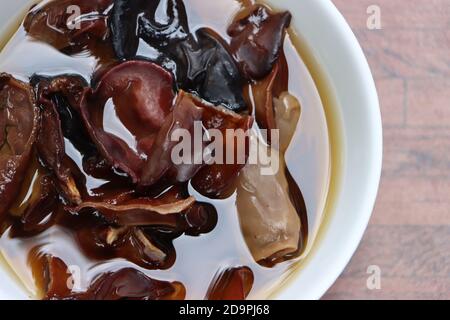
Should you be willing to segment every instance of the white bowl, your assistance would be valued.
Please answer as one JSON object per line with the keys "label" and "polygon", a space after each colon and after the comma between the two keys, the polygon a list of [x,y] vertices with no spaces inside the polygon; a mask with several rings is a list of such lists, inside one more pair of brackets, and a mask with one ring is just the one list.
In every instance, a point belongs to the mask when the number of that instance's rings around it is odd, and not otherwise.
{"label": "white bowl", "polygon": [[[319,65],[335,98],[342,129],[342,144],[340,148],[342,155],[341,179],[338,193],[333,205],[333,209],[311,253],[298,270],[292,274],[273,297],[280,299],[319,299],[331,286],[346,266],[356,249],[366,228],[372,212],[378,189],[382,162],[382,132],[381,119],[377,94],[370,70],[361,48],[350,28],[330,0],[269,0],[277,8],[290,10],[294,17],[293,27],[297,31]],[[17,0],[4,2],[0,14],[0,28],[5,34],[0,34],[3,38],[13,24],[17,22],[16,18],[34,0]],[[0,299],[24,299],[28,298],[24,290],[13,280],[8,272],[0,270]]]}

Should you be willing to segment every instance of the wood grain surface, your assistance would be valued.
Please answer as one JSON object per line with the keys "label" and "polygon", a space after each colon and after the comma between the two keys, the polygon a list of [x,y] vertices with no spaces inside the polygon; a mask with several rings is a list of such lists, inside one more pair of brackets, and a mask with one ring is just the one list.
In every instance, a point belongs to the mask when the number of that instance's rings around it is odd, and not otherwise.
{"label": "wood grain surface", "polygon": [[[450,299],[450,0],[333,0],[353,29],[365,52],[373,72],[380,98],[384,130],[384,165],[380,192],[372,220],[359,249],[342,275],[323,299]],[[381,10],[382,30],[368,30],[367,25],[367,7],[377,4]],[[369,290],[366,283],[369,276],[367,270],[373,264],[381,269],[381,289]]]}

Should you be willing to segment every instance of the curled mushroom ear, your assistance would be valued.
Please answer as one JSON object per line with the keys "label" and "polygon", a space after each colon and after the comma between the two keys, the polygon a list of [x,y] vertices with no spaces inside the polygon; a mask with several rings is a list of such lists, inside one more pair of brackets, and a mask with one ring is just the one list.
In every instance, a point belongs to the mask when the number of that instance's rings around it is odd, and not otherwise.
{"label": "curled mushroom ear", "polygon": [[202,234],[206,234],[212,231],[216,227],[218,220],[218,216],[216,208],[210,204],[197,202],[184,213],[184,223],[182,229],[186,235],[193,236],[198,236]]}
{"label": "curled mushroom ear", "polygon": [[109,162],[112,166],[129,175],[134,183],[139,181],[143,164],[148,157],[156,135],[163,124],[165,119],[170,112],[174,96],[172,75],[167,71],[154,63],[143,61],[129,61],[115,66],[103,75],[94,90],[87,91],[81,102],[81,113],[83,121],[91,138],[97,146],[98,150]]}
{"label": "curled mushroom ear", "polygon": [[58,50],[70,53],[75,53],[81,51],[90,45],[105,41],[108,36],[107,16],[106,12],[113,0],[54,0],[34,7],[27,15],[24,22],[25,31],[34,38],[49,44]]}
{"label": "curled mushroom ear", "polygon": [[290,24],[292,18],[290,12],[275,13],[265,6],[261,5],[255,5],[244,12],[237,16],[236,20],[232,23],[228,29],[228,33],[231,38],[230,48],[232,53],[239,64],[244,76],[248,79],[258,80],[268,75],[273,68],[280,55],[286,31]]}
{"label": "curled mushroom ear", "polygon": [[76,292],[70,287],[71,281],[71,275],[70,270],[64,261],[59,258],[34,250],[30,253],[29,262],[33,267],[33,275],[41,296],[47,300],[157,300],[181,300],[185,298],[186,292],[185,287],[179,282],[169,282],[152,279],[136,269],[129,268],[121,269],[117,271],[104,273],[92,282],[84,292]]}
{"label": "curled mushroom ear", "polygon": [[9,208],[19,192],[22,182],[25,177],[39,129],[40,113],[36,105],[32,89],[28,84],[15,79],[10,75],[2,73],[0,76],[0,221],[3,219]]}
{"label": "curled mushroom ear", "polygon": [[[144,186],[151,186],[158,182],[175,183],[183,183],[192,179],[192,184],[196,190],[204,195],[215,197],[220,197],[234,181],[247,160],[248,154],[248,130],[253,122],[253,118],[235,113],[223,107],[210,105],[191,95],[181,91],[178,95],[175,105],[171,113],[167,118],[156,138],[145,165],[140,183]],[[234,156],[228,165],[226,159],[219,159],[215,163],[208,165],[205,160],[203,150],[208,144],[203,141],[204,130],[214,130],[219,132],[224,139],[223,143],[219,143],[221,150],[216,151],[225,157],[228,153]],[[196,133],[202,140],[201,151],[196,148],[178,148],[186,145],[193,146]],[[172,158],[173,154],[183,154],[180,160],[175,163]],[[227,139],[226,130],[240,133]],[[188,136],[174,139],[180,131],[190,134]],[[200,132],[196,132],[195,128],[199,128]]]}
{"label": "curled mushroom ear", "polygon": [[149,277],[137,270],[130,268],[126,268],[115,272],[109,272],[104,274],[94,281],[86,292],[78,294],[74,294],[68,299],[81,300],[144,300],[184,300],[186,293],[186,288],[179,282],[169,282],[156,280]]}
{"label": "curled mushroom ear", "polygon": [[183,0],[167,0],[166,17],[166,21],[164,24],[156,20],[156,12],[158,7],[161,3],[161,1],[149,1],[145,9],[144,13],[141,17],[139,23],[139,34],[145,41],[155,48],[163,48],[183,40],[187,38],[190,32],[189,29],[188,19],[185,6],[184,5]]}
{"label": "curled mushroom ear", "polygon": [[74,204],[81,204],[81,196],[71,171],[65,149],[65,137],[72,138],[83,149],[88,153],[87,149],[92,149],[92,144],[89,139],[86,139],[84,128],[72,122],[73,118],[80,120],[74,115],[79,109],[81,97],[86,89],[87,85],[81,77],[69,75],[64,75],[53,78],[47,78],[38,76],[34,76],[32,80],[38,101],[38,103],[42,111],[41,122],[41,127],[46,129],[40,132],[37,142],[37,148],[40,158],[44,163],[55,175],[59,183],[59,186],[65,199]]}
{"label": "curled mushroom ear", "polygon": [[184,214],[197,205],[195,199],[186,192],[184,187],[175,185],[169,188],[156,197],[152,196],[137,196],[133,193],[121,192],[115,193],[114,191],[108,198],[104,197],[90,201],[86,201],[78,206],[65,207],[68,211],[76,213],[92,213],[93,210],[107,221],[109,225],[115,225],[123,227],[156,227],[176,233],[185,231],[187,227],[184,221]]}
{"label": "curled mushroom ear", "polygon": [[[274,65],[270,73],[265,77],[259,80],[252,82],[248,87],[245,94],[248,105],[252,106],[255,116],[256,121],[260,129],[264,129],[268,130],[267,138],[267,142],[271,144],[271,132],[270,130],[278,128],[275,118],[275,107],[274,102],[279,95],[288,91],[288,66],[284,54],[281,54],[279,59]],[[296,120],[293,119],[293,123],[297,124]]]}
{"label": "curled mushroom ear", "polygon": [[39,75],[32,75],[30,82],[34,89],[36,96],[42,110],[49,109],[55,109],[59,118],[62,134],[65,138],[69,139],[76,148],[85,156],[90,156],[97,154],[96,147],[90,139],[82,122],[80,115],[80,105],[82,97],[89,86],[81,76],[67,74],[69,75],[61,75],[54,77],[46,77]]}
{"label": "curled mushroom ear", "polygon": [[42,130],[38,138],[37,147],[39,154],[42,159],[55,174],[58,179],[62,192],[66,199],[72,203],[77,204],[81,203],[81,196],[69,168],[65,162],[66,157],[64,137],[62,131],[60,118],[55,106],[52,102],[51,103],[41,104],[44,108],[42,112],[41,125],[46,130]]}

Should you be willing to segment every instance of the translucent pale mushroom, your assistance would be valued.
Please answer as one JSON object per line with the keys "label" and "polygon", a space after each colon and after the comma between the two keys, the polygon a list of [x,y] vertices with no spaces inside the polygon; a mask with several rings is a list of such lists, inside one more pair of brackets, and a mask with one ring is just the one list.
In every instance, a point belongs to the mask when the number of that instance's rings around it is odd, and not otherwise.
{"label": "translucent pale mushroom", "polygon": [[300,114],[300,105],[297,99],[286,93],[275,100],[276,112],[276,121],[280,129],[280,151],[268,146],[256,135],[252,136],[250,154],[262,149],[269,153],[272,159],[279,159],[279,168],[271,175],[263,175],[261,171],[265,166],[260,163],[256,164],[249,164],[241,171],[237,194],[237,205],[241,227],[247,245],[255,261],[260,262],[266,259],[278,259],[288,254],[295,253],[298,249],[301,233],[301,222],[298,214],[290,199],[289,192],[289,187],[286,175],[286,164],[284,158],[284,153],[291,140],[296,128]]}

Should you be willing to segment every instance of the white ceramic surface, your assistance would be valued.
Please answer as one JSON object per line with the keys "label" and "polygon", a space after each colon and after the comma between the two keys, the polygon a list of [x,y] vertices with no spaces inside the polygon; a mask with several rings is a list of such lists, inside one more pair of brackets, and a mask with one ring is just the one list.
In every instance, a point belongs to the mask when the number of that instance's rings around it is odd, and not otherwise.
{"label": "white ceramic surface", "polygon": [[[378,188],[382,161],[382,128],[377,93],[367,62],[359,45],[348,25],[330,0],[269,0],[278,8],[290,10],[294,17],[293,26],[312,53],[324,72],[337,102],[343,129],[343,145],[341,150],[343,159],[342,178],[336,203],[323,237],[315,244],[312,252],[302,266],[301,271],[294,273],[275,297],[281,299],[319,299],[334,282],[346,265],[357,248],[371,215]],[[7,32],[8,27],[32,0],[2,0],[0,14],[0,32]],[[16,299],[27,298],[26,294],[11,277],[9,273],[0,270],[0,299]]]}

